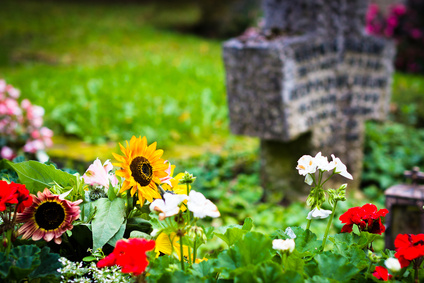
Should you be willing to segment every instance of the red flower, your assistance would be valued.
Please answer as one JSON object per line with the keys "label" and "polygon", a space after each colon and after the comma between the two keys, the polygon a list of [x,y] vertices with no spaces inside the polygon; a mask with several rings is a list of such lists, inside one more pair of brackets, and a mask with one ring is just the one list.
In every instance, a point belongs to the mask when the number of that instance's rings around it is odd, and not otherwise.
{"label": "red flower", "polygon": [[381,266],[376,266],[375,271],[373,274],[373,276],[380,280],[386,281],[390,280],[393,276],[389,274],[387,269]]}
{"label": "red flower", "polygon": [[394,243],[396,252],[395,257],[398,258],[402,268],[407,267],[410,263],[413,260],[424,256],[424,234],[412,235],[414,234],[399,234],[396,238]]}
{"label": "red flower", "polygon": [[4,211],[6,208],[6,204],[17,204],[18,202],[16,191],[15,183],[11,182],[10,184],[5,181],[0,181],[0,211]]}
{"label": "red flower", "polygon": [[29,191],[30,190],[26,189],[25,185],[20,184],[16,184],[12,182],[13,183],[9,184],[14,186],[16,190],[15,192],[15,196],[18,201],[17,212],[21,213],[24,211],[25,207],[27,207],[31,206],[33,201],[32,197],[29,193]]}
{"label": "red flower", "polygon": [[131,273],[136,276],[137,276],[144,272],[148,264],[148,261],[145,253],[150,250],[153,250],[155,246],[155,241],[149,241],[145,239],[137,238],[119,240],[116,244],[114,251],[109,255],[97,263],[97,267],[100,268],[107,266],[117,265],[122,267],[122,273]]}
{"label": "red flower", "polygon": [[357,225],[360,231],[366,231],[375,234],[382,234],[385,230],[385,228],[381,221],[381,217],[383,217],[388,213],[388,209],[383,209],[377,210],[376,206],[372,204],[366,204],[361,207],[355,207],[348,209],[348,211],[341,215],[339,219],[341,222],[346,224],[342,228],[341,232],[352,232],[352,228],[354,224]]}

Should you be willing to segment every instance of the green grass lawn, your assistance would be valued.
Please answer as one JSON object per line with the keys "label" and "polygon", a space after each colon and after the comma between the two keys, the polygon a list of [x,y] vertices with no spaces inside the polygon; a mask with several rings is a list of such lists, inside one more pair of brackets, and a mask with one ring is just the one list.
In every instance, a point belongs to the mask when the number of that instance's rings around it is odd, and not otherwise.
{"label": "green grass lawn", "polygon": [[[124,4],[68,2],[60,3],[50,1],[6,0],[0,12],[0,77],[22,90],[22,97],[28,98],[34,103],[44,107],[46,124],[54,130],[56,135],[65,137],[66,142],[72,136],[84,141],[95,143],[124,141],[134,135],[147,135],[149,143],[157,140],[161,149],[176,145],[202,144],[212,140],[222,142],[229,136],[223,64],[221,54],[221,42],[176,32],[176,28],[188,26],[197,21],[201,15],[197,7],[186,4]],[[424,117],[424,100],[420,98],[424,90],[423,76],[404,75],[399,73],[394,76],[393,91],[393,100],[398,105],[397,119],[413,125],[419,117]]]}
{"label": "green grass lawn", "polygon": [[48,126],[54,129],[57,135],[69,134],[90,142],[102,142],[106,140],[121,141],[135,135],[147,135],[150,141],[160,140],[160,144],[187,143],[209,139],[212,133],[226,135],[228,131],[223,65],[221,58],[221,43],[169,30],[170,27],[187,25],[196,20],[200,13],[192,6],[157,7],[153,4],[136,5],[106,4],[60,3],[32,1],[5,1],[0,14],[0,76],[21,90],[23,96],[46,109],[45,119]]}

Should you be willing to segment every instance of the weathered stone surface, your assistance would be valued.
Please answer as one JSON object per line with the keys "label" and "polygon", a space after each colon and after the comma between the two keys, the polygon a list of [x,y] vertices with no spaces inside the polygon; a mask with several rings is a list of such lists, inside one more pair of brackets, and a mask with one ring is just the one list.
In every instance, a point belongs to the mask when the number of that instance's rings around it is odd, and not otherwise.
{"label": "weathered stone surface", "polygon": [[[261,137],[262,156],[264,186],[279,187],[283,190],[292,190],[291,181],[281,181],[287,176],[294,173],[295,161],[290,169],[290,173],[284,173],[281,164],[305,154],[315,155],[320,150],[326,157],[333,153],[347,165],[355,180],[350,186],[359,185],[362,162],[362,149],[364,137],[364,121],[369,119],[382,120],[386,117],[389,106],[393,56],[395,52],[394,44],[390,41],[363,34],[363,22],[366,6],[363,0],[351,1],[343,0],[299,1],[267,0],[265,4],[266,19],[264,35],[245,36],[227,41],[223,45],[230,121],[230,127],[233,133]],[[279,155],[270,153],[277,147],[286,147],[288,142],[299,146]],[[298,137],[311,131],[310,149],[307,153],[301,143],[306,142]],[[283,31],[269,36],[269,29]],[[281,174],[271,175],[280,170]]]}
{"label": "weathered stone surface", "polygon": [[294,1],[280,0],[268,0],[263,2],[263,6],[265,13],[265,30],[278,30],[291,35],[310,33],[317,33],[321,35],[341,36],[358,34],[362,34],[363,30],[367,5],[367,0],[358,0],[354,1],[348,0],[298,0]]}

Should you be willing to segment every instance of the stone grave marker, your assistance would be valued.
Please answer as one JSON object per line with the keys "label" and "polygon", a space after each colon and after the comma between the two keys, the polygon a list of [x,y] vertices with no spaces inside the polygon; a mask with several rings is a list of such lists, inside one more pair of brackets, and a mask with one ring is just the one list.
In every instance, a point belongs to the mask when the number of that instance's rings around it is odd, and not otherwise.
{"label": "stone grave marker", "polygon": [[[393,70],[394,45],[391,41],[364,34],[364,23],[367,4],[366,0],[264,0],[265,24],[260,32],[242,36],[226,41],[223,46],[223,54],[226,71],[226,81],[231,131],[235,134],[254,136],[261,138],[261,173],[262,183],[268,194],[269,199],[279,199],[282,192],[287,200],[293,200],[306,195],[307,188],[295,169],[298,159],[305,154],[315,155],[320,150],[324,156],[337,155],[347,166],[349,171],[354,177],[354,181],[349,183],[349,187],[358,186],[362,167],[364,132],[364,122],[369,119],[384,120],[387,114],[390,100],[391,77]],[[338,179],[338,185],[347,180]]]}

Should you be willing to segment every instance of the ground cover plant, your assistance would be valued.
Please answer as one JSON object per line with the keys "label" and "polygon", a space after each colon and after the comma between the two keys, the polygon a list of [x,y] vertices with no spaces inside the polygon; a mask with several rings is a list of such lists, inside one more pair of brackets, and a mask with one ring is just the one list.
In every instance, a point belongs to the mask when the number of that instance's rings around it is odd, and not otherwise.
{"label": "ground cover plant", "polygon": [[[285,223],[279,223],[279,228],[269,232],[255,231],[255,217],[243,219],[243,223],[217,227],[207,220],[221,218],[220,209],[200,192],[196,191],[196,176],[181,170],[163,159],[163,150],[157,148],[157,142],[149,144],[146,137],[133,137],[120,146],[113,162],[96,160],[87,169],[83,175],[67,173],[49,165],[33,161],[14,162],[2,160],[2,168],[16,174],[5,174],[0,184],[1,235],[2,239],[0,273],[1,280],[45,280],[67,282],[87,282],[95,278],[101,282],[116,280],[127,282],[211,282],[223,280],[234,282],[279,282],[283,281],[298,282],[364,281],[395,280],[405,282],[422,279],[421,265],[424,252],[423,235],[400,234],[395,241],[396,251],[377,250],[373,243],[386,230],[382,220],[388,211],[370,203],[344,210],[338,218],[334,218],[340,204],[346,201],[347,183],[336,189],[326,188],[325,183],[336,174],[349,179],[353,178],[341,160],[333,155],[331,161],[320,153],[314,157],[307,155],[301,157],[296,168],[299,174],[311,188],[306,204],[309,208],[303,216],[303,223],[298,226],[289,226]],[[209,242],[215,236],[226,245],[207,252],[198,248]],[[321,219],[327,219],[323,236],[313,232]],[[339,234],[331,232],[332,221],[339,221],[342,226]]]}

